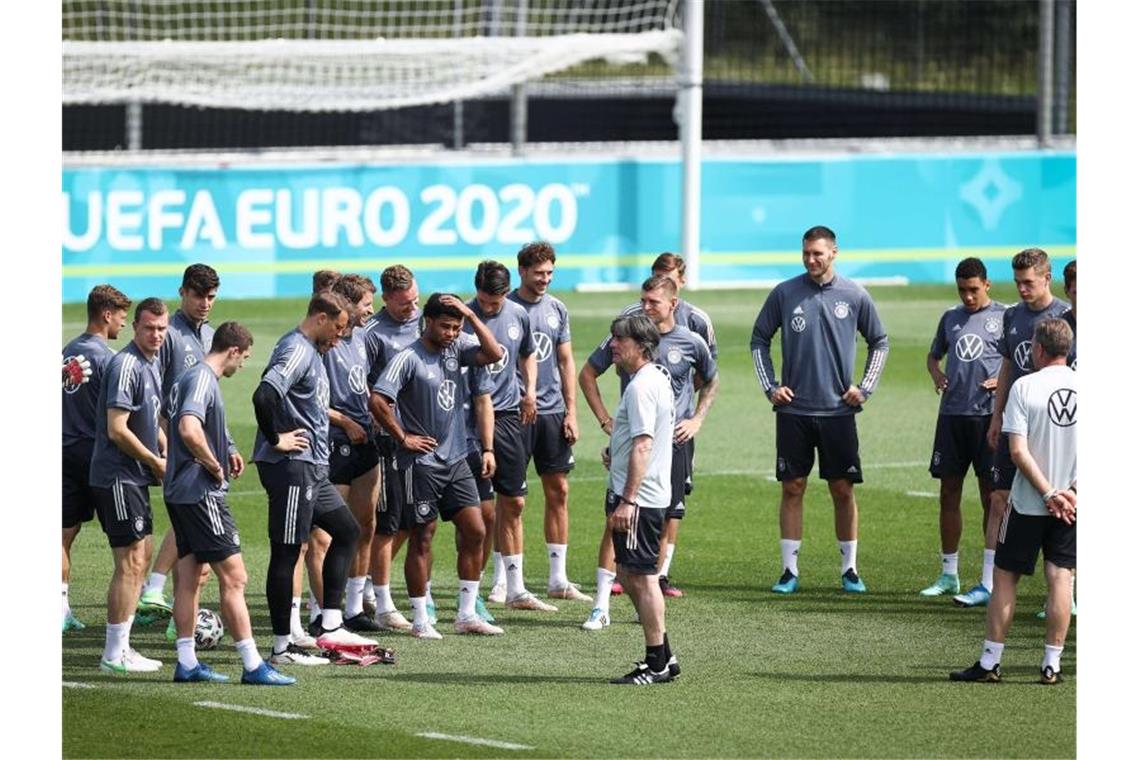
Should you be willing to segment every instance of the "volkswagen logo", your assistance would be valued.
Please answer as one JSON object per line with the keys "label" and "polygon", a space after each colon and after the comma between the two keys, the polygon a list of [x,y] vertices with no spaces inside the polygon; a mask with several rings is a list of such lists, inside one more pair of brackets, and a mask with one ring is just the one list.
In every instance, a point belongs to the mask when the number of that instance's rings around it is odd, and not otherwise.
{"label": "volkswagen logo", "polygon": [[488,373],[492,375],[497,375],[503,371],[508,366],[509,356],[509,350],[504,346],[504,350],[503,357],[499,360],[486,366]]}
{"label": "volkswagen logo", "polygon": [[1075,390],[1066,388],[1056,390],[1048,399],[1048,412],[1051,422],[1060,427],[1069,427],[1076,423],[1077,395]]}
{"label": "volkswagen logo", "polygon": [[535,353],[539,362],[547,361],[550,357],[552,353],[552,343],[551,339],[547,334],[540,332],[535,332],[533,336],[535,344]]}
{"label": "volkswagen logo", "polygon": [[444,411],[450,411],[454,408],[455,404],[456,385],[454,381],[446,378],[441,384],[437,392],[437,402]]}
{"label": "volkswagen logo", "polygon": [[1031,351],[1031,341],[1023,341],[1017,345],[1014,354],[1014,358],[1017,365],[1025,372],[1029,372],[1033,371]]}
{"label": "volkswagen logo", "polygon": [[807,325],[806,320],[803,316],[796,315],[791,321],[791,327],[793,331],[800,333],[804,331]]}
{"label": "volkswagen logo", "polygon": [[964,362],[972,362],[980,358],[984,351],[984,342],[978,335],[971,333],[965,333],[960,336],[955,345],[955,352],[958,359]]}
{"label": "volkswagen logo", "polygon": [[355,365],[350,368],[348,376],[349,387],[354,393],[362,395],[368,395],[368,390],[365,370],[363,366],[359,365]]}

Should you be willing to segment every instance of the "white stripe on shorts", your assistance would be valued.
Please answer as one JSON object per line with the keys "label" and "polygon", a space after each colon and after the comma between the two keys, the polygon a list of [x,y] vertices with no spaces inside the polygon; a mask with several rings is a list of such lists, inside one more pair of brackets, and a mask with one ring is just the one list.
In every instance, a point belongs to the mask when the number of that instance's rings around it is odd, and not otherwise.
{"label": "white stripe on shorts", "polygon": [[114,499],[116,510],[116,516],[119,521],[123,522],[127,521],[127,514],[124,495],[122,489],[121,481],[115,480],[112,486],[112,494]]}
{"label": "white stripe on shorts", "polygon": [[300,491],[299,486],[290,486],[289,488],[286,508],[285,525],[283,539],[287,544],[290,540],[289,537],[292,536],[292,540],[296,541],[296,514]]}
{"label": "white stripe on shorts", "polygon": [[1008,505],[1000,527],[997,543],[1004,543],[1005,541],[1008,525],[1013,508],[1012,504]]}

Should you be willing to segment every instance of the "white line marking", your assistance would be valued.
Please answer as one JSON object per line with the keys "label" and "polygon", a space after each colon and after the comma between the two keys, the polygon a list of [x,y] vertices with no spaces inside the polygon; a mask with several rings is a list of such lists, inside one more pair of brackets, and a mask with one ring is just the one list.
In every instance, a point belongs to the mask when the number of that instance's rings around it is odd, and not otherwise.
{"label": "white line marking", "polygon": [[308,719],[310,716],[302,714],[280,712],[259,708],[234,705],[211,701],[200,701],[192,703],[195,706],[226,710],[284,719]]}
{"label": "white line marking", "polygon": [[424,738],[442,740],[482,746],[487,746],[500,749],[515,750],[532,750],[537,748],[533,746],[466,736],[453,735],[431,732],[422,732],[414,735]]}
{"label": "white line marking", "polygon": [[935,493],[926,491],[911,491],[909,490],[905,492],[906,495],[915,497],[932,498],[938,498],[939,495]]}
{"label": "white line marking", "polygon": [[91,689],[99,688],[96,685],[88,683],[63,681],[62,686],[66,688]]}

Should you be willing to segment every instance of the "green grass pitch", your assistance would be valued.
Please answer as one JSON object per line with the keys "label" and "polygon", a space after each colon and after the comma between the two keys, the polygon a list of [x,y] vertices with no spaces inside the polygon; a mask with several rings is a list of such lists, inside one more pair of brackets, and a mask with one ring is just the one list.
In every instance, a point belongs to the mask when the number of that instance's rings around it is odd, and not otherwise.
{"label": "green grass pitch", "polygon": [[[859,420],[866,483],[857,489],[861,518],[859,568],[870,592],[859,598],[841,593],[830,503],[824,482],[812,477],[806,499],[800,592],[788,598],[767,591],[780,573],[774,457],[774,416],[758,390],[748,347],[751,326],[767,292],[729,291],[690,294],[715,322],[720,348],[721,393],[698,440],[696,487],[682,528],[671,575],[687,596],[667,602],[667,628],[684,673],[676,683],[642,690],[606,684],[643,655],[643,641],[627,596],[613,598],[614,625],[599,634],[581,631],[589,603],[560,602],[557,615],[492,609],[508,634],[480,640],[450,634],[457,588],[451,527],[442,526],[437,537],[434,587],[443,642],[382,637],[398,653],[398,666],[294,668],[299,685],[281,689],[169,684],[176,656],[160,625],[135,629],[131,642],[143,653],[167,662],[158,674],[118,680],[98,672],[110,554],[96,523],[86,525],[76,542],[71,590],[74,610],[89,628],[63,637],[63,752],[65,757],[338,757],[568,756],[1029,757],[1075,756],[1075,625],[1065,652],[1066,683],[1052,689],[1035,684],[1045,628],[1034,616],[1045,595],[1041,574],[1025,580],[1004,661],[1005,684],[951,684],[946,674],[978,659],[985,610],[954,608],[948,598],[923,599],[916,593],[938,574],[937,483],[926,472],[938,403],[923,364],[939,314],[957,298],[952,287],[873,288],[892,345],[883,380]],[[224,287],[211,322],[237,319],[254,330],[254,357],[237,377],[222,381],[232,430],[245,456],[252,448],[254,422],[249,399],[275,340],[299,321],[304,301],[226,301]],[[578,464],[571,477],[569,576],[592,594],[604,488],[603,435],[580,398]],[[264,589],[267,549],[264,495],[252,466],[230,491],[250,579],[247,595],[263,654],[270,636]],[[578,367],[606,333],[609,320],[634,297],[629,294],[561,294],[570,310]],[[527,587],[544,591],[546,572],[540,488],[534,474],[525,518]],[[980,508],[975,495],[965,500],[960,572],[964,588],[978,581],[981,551]],[[241,664],[228,638],[201,658],[236,681]],[[526,745],[528,750],[475,745],[416,736],[430,732]],[[199,707],[201,700],[306,716],[290,719]],[[82,306],[63,307],[64,342],[83,328]],[[401,571],[393,572],[393,596],[407,613]],[[612,410],[617,381],[611,371],[601,381]],[[169,522],[155,490],[156,533]],[[217,609],[216,584],[204,591],[203,605]],[[993,290],[999,301],[1016,301],[1011,287]]]}

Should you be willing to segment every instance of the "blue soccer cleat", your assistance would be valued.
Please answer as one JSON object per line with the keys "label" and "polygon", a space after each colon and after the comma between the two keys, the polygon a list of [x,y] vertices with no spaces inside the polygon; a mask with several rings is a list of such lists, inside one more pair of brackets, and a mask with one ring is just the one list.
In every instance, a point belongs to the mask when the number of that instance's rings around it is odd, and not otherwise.
{"label": "blue soccer cleat", "polygon": [[798,588],[798,576],[794,575],[790,570],[785,569],[778,582],[771,587],[772,592],[783,594],[790,594],[795,592]]}
{"label": "blue soccer cleat", "polygon": [[866,586],[853,568],[849,568],[841,577],[843,591],[850,593],[866,593]]}
{"label": "blue soccer cleat", "polygon": [[243,671],[241,680],[242,684],[272,686],[282,686],[295,684],[296,678],[281,673],[272,667],[269,663],[263,661],[255,670]]}
{"label": "blue soccer cleat", "polygon": [[942,573],[935,583],[921,591],[920,595],[929,597],[947,594],[958,594],[960,590],[960,584],[959,577],[955,574]]}
{"label": "blue soccer cleat", "polygon": [[426,611],[429,623],[434,626],[438,623],[436,608],[434,601],[428,601],[426,604]]}
{"label": "blue soccer cleat", "polygon": [[216,682],[220,683],[229,681],[229,677],[214,671],[206,664],[200,663],[195,667],[191,669],[186,668],[180,663],[178,663],[174,672],[173,681],[177,683],[200,682]]}
{"label": "blue soccer cleat", "polygon": [[992,592],[980,583],[963,594],[960,594],[953,597],[954,604],[961,607],[987,606]]}
{"label": "blue soccer cleat", "polygon": [[476,613],[485,623],[494,623],[496,618],[489,612],[481,595],[477,595],[475,605]]}

